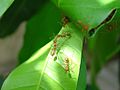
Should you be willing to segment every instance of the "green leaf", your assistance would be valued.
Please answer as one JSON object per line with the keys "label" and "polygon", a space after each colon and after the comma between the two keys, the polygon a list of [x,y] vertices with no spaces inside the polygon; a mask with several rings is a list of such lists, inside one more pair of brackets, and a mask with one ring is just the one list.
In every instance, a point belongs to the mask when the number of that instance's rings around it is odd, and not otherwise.
{"label": "green leaf", "polygon": [[[20,63],[24,62],[26,60],[35,52],[40,48],[50,41],[50,40],[54,38],[55,36],[59,31],[61,27],[60,23],[61,19],[61,15],[60,11],[56,8],[54,4],[50,2],[49,2],[47,3],[46,3],[38,13],[32,18],[28,21],[26,28],[26,30],[24,38],[24,42],[23,47],[20,52],[19,57],[19,59]],[[53,13],[55,14],[50,14]]]}
{"label": "green leaf", "polygon": [[4,12],[8,9],[13,2],[15,0],[0,0],[0,18],[2,16]]}
{"label": "green leaf", "polygon": [[91,66],[92,71],[91,75],[92,73],[92,80],[93,84],[95,84],[95,80],[98,73],[102,68],[108,61],[109,60],[117,53],[119,52],[120,48],[120,15],[119,17],[120,13],[120,9],[118,9],[118,12],[117,10],[115,17],[110,21],[112,22],[107,23],[103,26],[100,29],[96,34],[94,37],[95,38],[90,38],[89,40],[88,47],[89,45],[90,54],[91,54],[93,58]]}
{"label": "green leaf", "polygon": [[84,30],[88,30],[88,31],[99,26],[108,16],[113,10],[114,9],[120,8],[120,0],[89,0],[91,1],[87,0],[68,0],[70,1],[66,0],[52,0],[65,14],[78,24],[77,26],[80,25],[82,26]]}
{"label": "green leaf", "polygon": [[[44,89],[49,90],[75,90],[77,87],[77,83],[79,74],[79,70],[81,65],[81,59],[82,49],[83,39],[84,35],[71,23],[69,23],[69,24],[62,28],[60,32],[55,38],[54,40],[46,45],[42,48],[27,61],[14,70],[8,77],[5,81],[3,85],[1,90],[46,90]],[[54,46],[56,38],[57,38],[57,46],[55,50],[55,47],[56,46]],[[55,51],[55,52],[54,56],[52,53],[54,49]],[[66,67],[70,68],[66,71]],[[67,62],[66,64],[66,60],[68,60]],[[51,46],[51,51],[50,49]]]}
{"label": "green leaf", "polygon": [[[43,6],[46,1],[47,0],[34,0],[36,1],[32,0],[15,0],[13,4],[11,6],[4,14],[0,20],[0,37],[2,38],[8,35],[13,33],[17,28],[21,22],[28,20],[34,15],[35,15],[38,10]],[[10,3],[6,2],[7,0],[1,0],[0,0],[1,1],[5,2],[3,4],[0,2],[0,6],[1,4],[0,8],[3,6],[7,6],[5,5]],[[8,0],[9,1],[14,1],[12,0]]]}
{"label": "green leaf", "polygon": [[79,77],[77,85],[77,89],[75,90],[86,90],[86,83],[87,79],[86,81],[87,74],[86,76],[87,69],[86,71],[86,62],[84,57],[82,57],[81,61],[81,65],[80,68],[81,66],[80,70]]}

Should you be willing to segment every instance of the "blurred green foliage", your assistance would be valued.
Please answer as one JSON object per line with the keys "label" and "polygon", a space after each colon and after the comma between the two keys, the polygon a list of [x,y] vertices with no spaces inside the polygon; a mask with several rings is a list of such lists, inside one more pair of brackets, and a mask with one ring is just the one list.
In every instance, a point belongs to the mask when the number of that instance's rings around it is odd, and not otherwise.
{"label": "blurred green foliage", "polygon": [[[86,63],[85,58],[81,57],[82,53],[83,38],[87,38],[87,46],[88,54],[92,57],[91,66],[91,70],[92,88],[95,90],[99,89],[96,84],[97,75],[102,68],[114,55],[120,51],[120,16],[119,18],[120,12],[120,0],[114,1],[116,0],[110,1],[106,0],[80,0],[82,1],[76,0],[51,0],[52,2],[45,0],[34,0],[36,1],[28,0],[15,0],[13,3],[13,0],[0,0],[0,16],[2,16],[0,19],[0,37],[4,37],[9,35],[16,31],[19,24],[23,22],[23,21],[27,21],[26,29],[24,37],[24,41],[23,46],[19,54],[19,60],[20,64],[23,63],[10,74],[3,85],[2,90],[10,90],[11,88],[17,90],[24,90],[29,89],[34,90],[36,87],[38,90],[42,90],[39,88],[45,88],[49,87],[52,90],[59,86],[59,90],[65,89],[70,90],[69,88],[80,90],[85,90],[86,80]],[[75,51],[73,50],[78,50],[79,54],[80,55],[74,54],[73,58],[74,57],[79,56],[78,63],[79,67],[76,66],[77,70],[74,72],[78,74],[72,76],[77,77],[73,83],[74,80],[69,78],[65,79],[66,75],[61,67],[64,60],[62,60],[64,56],[66,49],[62,48],[65,44],[70,50],[73,49],[69,53]],[[47,63],[49,54],[51,47],[57,52],[57,57],[54,58],[59,62],[52,61],[56,64],[51,64]],[[67,41],[65,34],[57,34],[63,30],[69,30],[69,31],[73,30],[71,34],[73,35],[72,39]],[[68,20],[63,20],[64,25],[61,24],[62,14],[70,19],[71,25],[68,25]],[[44,48],[43,46],[50,41],[53,40],[53,43],[49,43],[49,48]],[[39,50],[42,46],[45,50],[41,49],[41,54],[35,52]],[[57,82],[53,80],[59,77],[56,76],[61,77]],[[63,38],[62,40],[56,39],[56,37]],[[55,48],[58,43],[60,47],[57,47],[58,49]],[[48,77],[50,72],[53,76]],[[62,54],[58,52],[63,49]],[[55,74],[59,72],[59,76]],[[39,58],[32,58],[37,56]],[[47,77],[45,73],[49,74]],[[66,43],[63,43],[64,39]],[[44,69],[45,66],[48,69]],[[53,87],[54,84],[57,87]],[[78,82],[76,81],[79,77]],[[63,80],[62,83],[59,81]],[[41,84],[42,81],[46,81],[44,82]],[[28,62],[34,60],[30,63]],[[68,26],[66,29],[67,24]],[[47,83],[47,87],[46,84],[44,84]],[[39,80],[40,77],[40,82]],[[13,82],[15,83],[10,83]],[[77,82],[77,87],[76,85]]]}

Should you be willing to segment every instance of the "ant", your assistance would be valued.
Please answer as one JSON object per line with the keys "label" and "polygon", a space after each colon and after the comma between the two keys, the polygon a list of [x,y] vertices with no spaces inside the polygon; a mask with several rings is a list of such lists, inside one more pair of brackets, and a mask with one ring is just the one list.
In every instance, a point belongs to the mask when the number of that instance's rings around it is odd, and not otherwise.
{"label": "ant", "polygon": [[57,48],[57,39],[55,37],[55,40],[53,42],[53,48],[51,54],[53,56],[54,56]]}
{"label": "ant", "polygon": [[70,22],[69,18],[65,16],[62,18],[62,23],[65,28],[65,25],[69,22]]}
{"label": "ant", "polygon": [[55,55],[57,47],[57,42],[60,38],[71,37],[71,34],[67,32],[65,32],[61,34],[58,34],[55,38],[53,42],[53,48],[51,54],[53,57]]}
{"label": "ant", "polygon": [[65,67],[64,65],[64,69],[69,76],[72,77],[71,74],[71,70],[73,73],[73,70],[71,69],[73,69],[71,60],[69,58],[65,58],[64,63]]}
{"label": "ant", "polygon": [[64,62],[65,66],[65,68],[64,68],[66,72],[69,72],[69,58],[66,58]]}

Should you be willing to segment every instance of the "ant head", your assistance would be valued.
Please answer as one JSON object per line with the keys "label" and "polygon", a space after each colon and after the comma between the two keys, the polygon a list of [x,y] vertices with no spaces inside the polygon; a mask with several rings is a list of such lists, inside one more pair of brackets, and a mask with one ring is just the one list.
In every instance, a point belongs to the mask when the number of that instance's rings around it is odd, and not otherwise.
{"label": "ant head", "polygon": [[66,64],[67,63],[69,63],[69,58],[67,56],[65,59]]}

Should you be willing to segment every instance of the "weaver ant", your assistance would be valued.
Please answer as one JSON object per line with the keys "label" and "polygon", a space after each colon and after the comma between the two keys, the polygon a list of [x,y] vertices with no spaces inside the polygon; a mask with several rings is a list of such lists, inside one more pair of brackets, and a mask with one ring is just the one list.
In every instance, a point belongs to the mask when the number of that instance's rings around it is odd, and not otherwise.
{"label": "weaver ant", "polygon": [[64,68],[67,73],[69,70],[69,58],[66,58],[64,61],[65,67]]}
{"label": "weaver ant", "polygon": [[70,79],[71,77],[72,79],[71,72],[73,72],[74,65],[73,67],[72,62],[70,58],[65,58],[64,63],[64,68],[65,72],[69,75]]}
{"label": "weaver ant", "polygon": [[57,43],[59,39],[67,37],[71,37],[71,34],[69,32],[65,32],[61,34],[58,34],[55,38],[53,42],[53,48],[51,52],[51,54],[53,57],[56,53],[57,45],[58,47]]}

